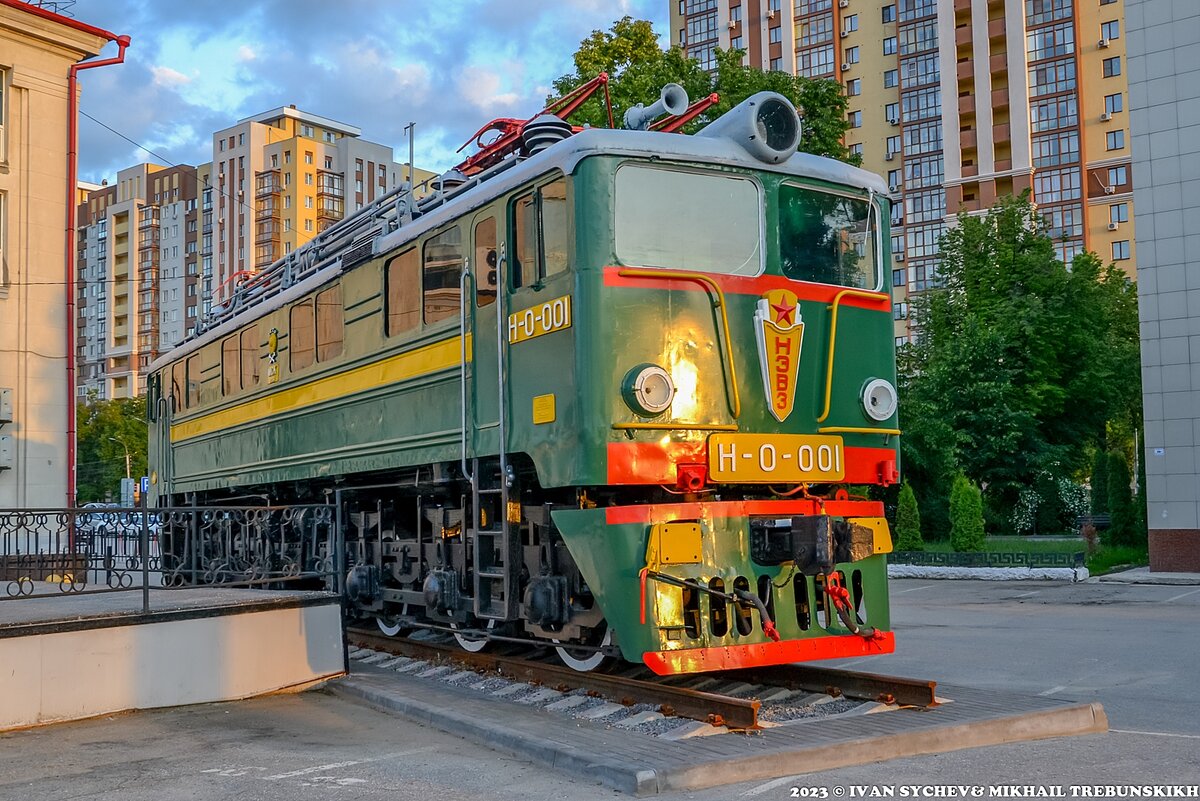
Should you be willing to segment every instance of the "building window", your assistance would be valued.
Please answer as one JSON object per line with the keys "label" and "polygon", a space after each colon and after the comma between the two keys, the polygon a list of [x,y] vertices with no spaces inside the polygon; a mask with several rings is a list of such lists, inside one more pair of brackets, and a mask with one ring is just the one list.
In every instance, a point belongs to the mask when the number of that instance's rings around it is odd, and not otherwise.
{"label": "building window", "polygon": [[884,88],[894,88],[898,86],[898,70],[894,69],[884,71],[883,80]]}
{"label": "building window", "polygon": [[1121,240],[1112,242],[1112,261],[1127,260],[1130,258],[1130,244],[1129,240]]}
{"label": "building window", "polygon": [[861,95],[861,79],[857,78],[846,81],[847,92],[847,96],[857,96]]}
{"label": "building window", "polygon": [[1121,58],[1118,56],[1103,60],[1103,73],[1104,77],[1113,77],[1121,75]]}
{"label": "building window", "polygon": [[862,114],[861,110],[858,110],[849,112],[848,117],[849,124],[851,128],[858,128],[862,127]]}
{"label": "building window", "polygon": [[735,23],[740,22],[742,17],[741,10],[741,5],[731,7],[730,12],[730,21]]}
{"label": "building window", "polygon": [[846,48],[845,55],[846,62],[850,64],[857,64],[860,60],[859,47],[857,46]]}
{"label": "building window", "polygon": [[883,55],[894,55],[897,51],[897,37],[888,37],[883,40]]}
{"label": "building window", "polygon": [[896,8],[894,4],[882,7],[882,23],[891,23],[895,22],[896,16]]}
{"label": "building window", "polygon": [[782,57],[779,57],[770,59],[769,70],[772,71],[783,71],[783,61]]}
{"label": "building window", "polygon": [[900,188],[902,181],[902,171],[898,169],[888,170],[888,176],[887,181],[890,187]]}
{"label": "building window", "polygon": [[731,37],[731,44],[730,42],[731,49],[738,50],[744,49],[742,48],[743,41],[741,36]]}
{"label": "building window", "polygon": [[1036,202],[1043,204],[1069,200],[1078,200],[1081,196],[1080,171],[1076,168],[1046,170],[1036,173],[1034,177],[1034,195]]}
{"label": "building window", "polygon": [[847,146],[848,152],[851,156],[857,156],[861,157],[863,154],[863,143],[854,143]]}
{"label": "building window", "polygon": [[1124,130],[1111,131],[1106,133],[1106,138],[1107,150],[1119,150],[1124,148],[1125,144],[1125,134]]}
{"label": "building window", "polygon": [[1119,21],[1113,20],[1102,23],[1101,28],[1101,38],[1108,40],[1120,39],[1120,30]]}
{"label": "building window", "polygon": [[1115,114],[1123,111],[1123,95],[1119,93],[1105,96],[1105,111],[1109,114]]}
{"label": "building window", "polygon": [[314,138],[314,128],[310,125],[305,124],[301,124],[301,136],[309,138]]}
{"label": "building window", "polygon": [[1074,52],[1074,27],[1072,22],[1065,22],[1033,30],[1027,34],[1027,48],[1029,61],[1034,61],[1068,55]]}
{"label": "building window", "polygon": [[902,140],[900,135],[887,137],[886,144],[886,152],[894,154],[900,153],[902,149]]}
{"label": "building window", "polygon": [[847,32],[853,32],[858,30],[858,17],[856,13],[845,17],[843,23],[843,30]]}
{"label": "building window", "polygon": [[782,28],[777,26],[769,29],[769,44],[778,44],[782,42]]}
{"label": "building window", "polygon": [[907,302],[893,303],[893,316],[894,320],[903,320],[908,318],[908,306]]}
{"label": "building window", "polygon": [[796,71],[798,76],[811,78],[828,75],[833,72],[834,58],[834,49],[832,44],[803,51],[796,56]]}
{"label": "building window", "polygon": [[890,123],[899,122],[900,116],[900,103],[889,103],[884,106],[885,114],[885,119]]}
{"label": "building window", "polygon": [[1128,183],[1128,175],[1126,166],[1113,167],[1108,169],[1108,182],[1110,187],[1116,187],[1124,185]]}
{"label": "building window", "polygon": [[902,268],[900,269],[896,269],[892,271],[892,287],[901,287],[906,285],[906,270]]}
{"label": "building window", "polygon": [[1110,205],[1110,223],[1123,223],[1128,222],[1129,218],[1128,203],[1120,203]]}

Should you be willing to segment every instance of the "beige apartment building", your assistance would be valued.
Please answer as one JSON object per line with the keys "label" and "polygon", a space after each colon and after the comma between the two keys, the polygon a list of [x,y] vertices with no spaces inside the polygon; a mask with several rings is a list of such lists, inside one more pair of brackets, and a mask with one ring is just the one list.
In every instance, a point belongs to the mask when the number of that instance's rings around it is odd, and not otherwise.
{"label": "beige apartment building", "polygon": [[908,340],[907,297],[937,282],[937,240],[958,214],[986,211],[998,198],[1030,189],[1065,262],[1087,249],[1135,274],[1131,166],[1125,69],[1124,0],[670,0],[672,40],[710,68],[714,48],[744,48],[748,65],[841,82],[849,98],[847,146],[862,156],[864,167],[884,177],[892,191],[892,276],[897,343]]}
{"label": "beige apartment building", "polygon": [[70,212],[75,195],[68,162],[69,85],[71,69],[76,63],[100,53],[114,34],[15,0],[0,0],[0,507],[60,507],[69,502],[72,491],[72,422],[67,304],[70,290],[67,272]]}

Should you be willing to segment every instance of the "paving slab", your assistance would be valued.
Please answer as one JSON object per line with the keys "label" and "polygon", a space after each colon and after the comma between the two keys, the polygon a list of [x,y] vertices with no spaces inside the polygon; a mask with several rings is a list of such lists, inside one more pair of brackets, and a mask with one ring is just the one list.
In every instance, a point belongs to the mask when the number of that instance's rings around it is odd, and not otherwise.
{"label": "paving slab", "polygon": [[1131,584],[1193,585],[1200,585],[1200,573],[1174,572],[1151,572],[1147,566],[1099,576],[1098,581],[1104,583]]}
{"label": "paving slab", "polygon": [[669,741],[605,724],[605,720],[582,720],[528,706],[462,687],[356,664],[354,675],[330,683],[331,692],[471,740],[509,754],[584,777],[629,794],[650,795],[677,790],[696,790],[737,782],[773,779],[795,774],[797,764],[825,770],[892,759],[1004,743],[1107,731],[1107,720],[1101,704],[962,687],[939,686],[939,695],[954,701],[928,710],[897,709],[875,714],[821,719],[817,724],[799,723],[773,727],[753,735],[730,733]]}

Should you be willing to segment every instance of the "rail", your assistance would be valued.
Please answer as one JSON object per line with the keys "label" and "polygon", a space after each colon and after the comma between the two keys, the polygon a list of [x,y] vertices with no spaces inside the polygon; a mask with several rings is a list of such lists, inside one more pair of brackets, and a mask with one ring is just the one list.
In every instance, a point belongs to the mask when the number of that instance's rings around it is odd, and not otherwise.
{"label": "rail", "polygon": [[[387,637],[357,628],[347,630],[347,644],[427,661],[451,661],[476,670],[494,671],[515,679],[543,684],[561,690],[582,689],[624,704],[645,703],[657,705],[663,713],[736,729],[757,729],[761,702],[755,698],[736,697],[689,688],[680,684],[681,677],[657,677],[632,664],[625,673],[579,672],[565,667],[507,654],[465,651],[453,645],[399,637]],[[929,708],[937,705],[936,682],[808,665],[782,665],[724,671],[704,676],[730,682],[819,693],[865,701]],[[515,642],[503,637],[490,637],[500,643]]]}

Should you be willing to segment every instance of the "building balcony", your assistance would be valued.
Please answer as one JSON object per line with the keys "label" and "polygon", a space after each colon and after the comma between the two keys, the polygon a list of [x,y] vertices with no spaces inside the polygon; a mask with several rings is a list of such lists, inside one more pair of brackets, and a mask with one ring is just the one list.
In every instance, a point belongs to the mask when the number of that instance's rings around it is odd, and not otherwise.
{"label": "building balcony", "polygon": [[344,210],[344,203],[342,199],[331,197],[319,197],[317,207],[317,220],[339,220],[343,218]]}
{"label": "building balcony", "polygon": [[282,226],[276,221],[272,219],[266,222],[259,222],[256,226],[255,245],[274,244],[278,245],[282,232]]}
{"label": "building balcony", "polygon": [[319,198],[325,196],[339,198],[344,198],[344,183],[343,176],[339,173],[323,171],[318,171],[318,177],[317,192]]}
{"label": "building balcony", "polygon": [[155,228],[159,226],[158,207],[152,207],[143,209],[139,217],[139,229],[144,230],[148,228]]}
{"label": "building balcony", "polygon": [[274,195],[281,193],[283,189],[279,170],[272,170],[258,173],[256,177],[256,197],[262,197]]}

